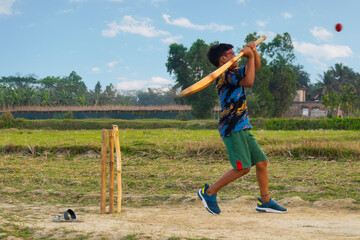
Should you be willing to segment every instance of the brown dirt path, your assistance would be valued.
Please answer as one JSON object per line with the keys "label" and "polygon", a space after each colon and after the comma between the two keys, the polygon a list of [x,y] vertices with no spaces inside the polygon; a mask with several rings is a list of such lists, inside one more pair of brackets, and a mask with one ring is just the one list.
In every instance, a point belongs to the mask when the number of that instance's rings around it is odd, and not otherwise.
{"label": "brown dirt path", "polygon": [[[360,210],[349,210],[349,208],[359,208],[352,199],[322,201],[311,203],[304,201],[297,197],[290,199],[284,199],[278,202],[288,207],[289,212],[285,214],[271,214],[258,213],[254,210],[256,202],[255,198],[246,196],[232,200],[220,201],[219,203],[223,213],[218,216],[211,215],[205,209],[200,201],[182,203],[176,206],[164,205],[153,207],[129,208],[124,206],[122,214],[111,214],[99,215],[99,207],[71,207],[77,214],[78,218],[85,219],[84,223],[55,223],[50,220],[59,213],[65,211],[68,207],[60,206],[51,206],[16,204],[0,204],[1,213],[0,218],[0,224],[9,222],[38,229],[37,236],[42,237],[49,235],[53,238],[74,238],[90,234],[90,239],[120,239],[128,235],[137,234],[140,239],[167,239],[171,237],[176,237],[182,239],[199,239],[203,238],[216,239],[336,239],[360,239]],[[4,218],[4,214],[12,214],[12,220]]]}

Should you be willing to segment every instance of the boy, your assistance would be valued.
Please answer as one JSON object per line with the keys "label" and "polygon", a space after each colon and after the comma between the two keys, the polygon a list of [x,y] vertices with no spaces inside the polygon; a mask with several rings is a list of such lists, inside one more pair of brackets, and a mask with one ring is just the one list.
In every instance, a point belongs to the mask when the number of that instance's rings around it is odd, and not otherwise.
{"label": "boy", "polygon": [[[242,51],[247,59],[247,66],[238,67],[237,61],[216,80],[216,86],[220,98],[221,110],[221,116],[219,122],[219,131],[227,150],[230,162],[233,168],[220,177],[215,183],[210,186],[206,183],[204,188],[198,190],[198,195],[207,210],[213,214],[220,214],[221,210],[219,208],[216,200],[217,192],[222,188],[228,184],[250,172],[251,166],[256,165],[256,175],[258,182],[261,197],[258,199],[256,211],[263,212],[285,213],[288,210],[276,204],[270,197],[268,186],[267,161],[267,156],[263,153],[253,135],[249,131],[252,127],[249,122],[246,98],[244,88],[252,88],[254,81],[255,71],[261,67],[260,58],[256,49],[255,43],[251,42],[244,47]],[[232,44],[221,44],[212,46],[207,55],[210,62],[217,67],[220,67],[230,60],[235,56]]]}

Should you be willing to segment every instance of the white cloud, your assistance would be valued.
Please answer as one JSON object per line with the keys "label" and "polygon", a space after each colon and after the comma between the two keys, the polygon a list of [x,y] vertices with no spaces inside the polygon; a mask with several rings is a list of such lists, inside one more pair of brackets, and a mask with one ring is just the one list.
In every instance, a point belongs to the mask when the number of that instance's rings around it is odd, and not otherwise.
{"label": "white cloud", "polygon": [[116,88],[120,90],[133,90],[142,89],[146,83],[146,81],[134,80],[131,80],[127,81],[123,81],[117,84]]}
{"label": "white cloud", "polygon": [[333,35],[333,34],[329,31],[322,27],[318,27],[316,25],[314,28],[310,30],[310,31],[315,38],[322,41],[327,41],[334,36]]}
{"label": "white cloud", "polygon": [[259,25],[257,26],[264,27],[265,27],[267,23],[266,21],[259,20],[255,22]]}
{"label": "white cloud", "polygon": [[305,59],[310,63],[311,63],[315,70],[316,69],[321,71],[325,71],[328,70],[328,65],[320,60],[320,59],[309,58]]}
{"label": "white cloud", "polygon": [[93,67],[91,70],[92,73],[99,73],[101,71],[100,68],[96,67]]}
{"label": "white cloud", "polygon": [[151,81],[152,83],[161,84],[167,84],[165,85],[171,84],[171,81],[167,79],[160,77],[152,77]]}
{"label": "white cloud", "polygon": [[286,19],[292,18],[293,16],[293,15],[287,12],[283,12],[285,13],[282,13],[282,16]]}
{"label": "white cloud", "polygon": [[168,0],[151,0],[151,4],[155,6],[155,7],[159,7],[159,3],[161,2],[165,2]]}
{"label": "white cloud", "polygon": [[164,43],[167,44],[177,43],[175,42],[178,42],[181,38],[182,40],[182,35],[178,35],[176,36],[171,36],[160,40]]}
{"label": "white cloud", "polygon": [[65,14],[70,13],[74,11],[73,9],[65,9],[67,10],[62,10],[55,13],[59,15],[60,14]]}
{"label": "white cloud", "polygon": [[116,2],[123,3],[125,1],[123,0],[107,0],[110,2]]}
{"label": "white cloud", "polygon": [[162,88],[169,87],[167,86],[173,83],[169,80],[161,77],[153,77],[149,80],[133,80],[122,77],[117,78],[121,81],[116,85],[117,89],[126,91],[131,90],[137,90],[151,88]]}
{"label": "white cloud", "polygon": [[186,28],[198,30],[203,30],[222,31],[233,30],[234,28],[235,27],[224,25],[220,25],[213,23],[205,25],[198,25],[191,23],[191,21],[189,19],[185,18],[181,18],[175,19],[171,21],[170,18],[172,16],[165,14],[162,15],[167,24],[173,25]]}
{"label": "white cloud", "polygon": [[117,63],[118,65],[118,61],[113,61],[106,64],[106,65],[111,68],[114,68]]}
{"label": "white cloud", "polygon": [[274,32],[269,31],[265,31],[259,30],[258,33],[260,36],[265,35],[267,39],[266,38],[266,42],[271,42],[276,35]]}
{"label": "white cloud", "polygon": [[299,43],[295,41],[294,43],[293,41],[294,49],[299,52],[305,56],[309,56],[312,59],[319,59],[332,60],[338,58],[343,58],[350,57],[354,54],[353,53],[350,47],[342,45],[331,45],[327,44],[321,45],[317,45],[305,42]]}
{"label": "white cloud", "polygon": [[240,4],[245,4],[245,0],[237,0],[237,3]]}
{"label": "white cloud", "polygon": [[13,4],[14,4],[16,0],[1,0],[0,3],[0,15],[4,14],[5,15],[9,15],[13,14],[13,9],[12,11]]}
{"label": "white cloud", "polygon": [[148,18],[145,18],[137,20],[135,19],[131,16],[124,16],[122,20],[119,24],[115,21],[112,22],[106,25],[110,28],[102,31],[102,35],[106,37],[114,37],[121,32],[127,33],[138,34],[147,37],[167,36],[171,34],[168,31],[158,30],[151,24],[152,20]]}

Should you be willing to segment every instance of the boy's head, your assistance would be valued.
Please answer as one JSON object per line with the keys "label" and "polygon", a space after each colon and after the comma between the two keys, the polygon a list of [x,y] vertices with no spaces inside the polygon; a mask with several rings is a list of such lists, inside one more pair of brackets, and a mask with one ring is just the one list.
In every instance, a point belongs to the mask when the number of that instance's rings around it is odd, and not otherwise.
{"label": "boy's head", "polygon": [[231,50],[233,49],[233,45],[224,43],[219,43],[221,44],[212,45],[207,54],[208,61],[209,60],[214,66],[218,67],[222,65],[229,60],[235,56],[234,52]]}

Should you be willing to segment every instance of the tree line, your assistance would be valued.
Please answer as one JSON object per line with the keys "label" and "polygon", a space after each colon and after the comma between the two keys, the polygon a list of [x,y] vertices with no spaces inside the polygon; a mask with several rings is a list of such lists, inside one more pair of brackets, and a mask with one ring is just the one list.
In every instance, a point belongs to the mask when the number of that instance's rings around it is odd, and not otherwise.
{"label": "tree line", "polygon": [[81,77],[74,71],[67,76],[63,77],[58,77],[48,76],[38,80],[34,75],[22,76],[18,75],[14,76],[0,77],[0,108],[19,106],[87,106],[118,105],[130,106],[139,105],[144,106],[153,105],[168,105],[173,103],[175,93],[172,91],[167,91],[160,89],[149,89],[146,91],[126,91],[122,92],[117,89],[111,84],[104,87],[103,89],[99,80],[93,89],[88,89]]}
{"label": "tree line", "polygon": [[[0,108],[19,106],[85,106],[118,105],[132,106],[139,105],[145,106],[154,105],[186,104],[192,106],[192,115],[198,118],[211,118],[212,110],[218,103],[218,98],[215,86],[210,86],[197,93],[178,99],[175,94],[181,89],[185,89],[209,74],[215,69],[206,58],[206,54],[210,46],[218,42],[207,44],[199,38],[188,48],[181,44],[174,43],[169,46],[168,58],[166,64],[167,70],[175,80],[175,85],[168,89],[150,89],[138,91],[120,91],[110,84],[103,88],[99,80],[93,89],[88,89],[81,77],[74,71],[64,77],[47,76],[39,79],[32,75],[23,76],[19,75],[11,76],[4,76],[0,78]],[[318,76],[318,82],[310,83],[309,75],[302,65],[296,64],[294,50],[291,37],[287,32],[282,35],[278,34],[273,40],[267,43],[261,43],[258,48],[262,66],[256,73],[254,86],[246,90],[249,109],[252,117],[281,117],[292,104],[297,89],[305,89],[307,101],[319,101],[330,109],[341,108],[345,116],[360,116],[360,74],[355,72],[351,68],[339,63],[329,69]],[[255,40],[260,36],[255,32],[246,36],[244,44]],[[239,65],[245,64],[246,59],[241,59]],[[244,46],[240,46],[235,50],[240,50]]]}
{"label": "tree line", "polygon": [[[258,47],[262,67],[256,72],[254,85],[251,89],[246,89],[247,95],[247,102],[251,116],[256,117],[282,117],[285,111],[287,111],[293,103],[294,98],[298,89],[306,89],[306,101],[320,101],[331,110],[340,106],[346,116],[360,115],[360,75],[350,68],[339,63],[327,71],[320,75],[317,83],[310,83],[309,73],[307,73],[302,65],[296,64],[294,50],[290,34],[285,33],[282,35],[278,34],[271,42],[265,43],[261,43]],[[215,69],[206,58],[206,53],[210,46],[219,42],[206,44],[203,40],[199,39],[188,49],[181,44],[171,44],[169,48],[169,53],[168,60],[166,64],[168,72],[174,76],[176,83],[175,88],[180,88],[185,89],[209,74]],[[218,103],[216,89],[214,85],[192,95],[177,100],[178,102],[188,104],[192,106],[192,114],[199,118],[206,118],[211,115],[211,109]],[[254,41],[260,37],[256,32],[247,35],[244,42],[244,47],[249,41]],[[240,59],[239,65],[246,65],[246,59]],[[240,51],[243,47],[236,49]]]}

